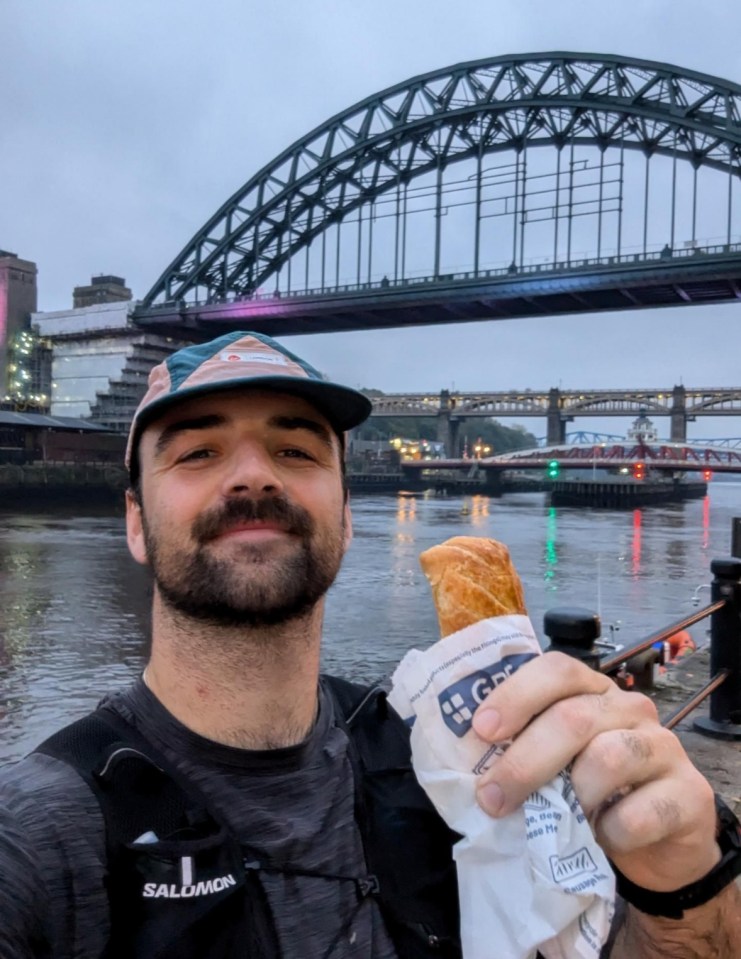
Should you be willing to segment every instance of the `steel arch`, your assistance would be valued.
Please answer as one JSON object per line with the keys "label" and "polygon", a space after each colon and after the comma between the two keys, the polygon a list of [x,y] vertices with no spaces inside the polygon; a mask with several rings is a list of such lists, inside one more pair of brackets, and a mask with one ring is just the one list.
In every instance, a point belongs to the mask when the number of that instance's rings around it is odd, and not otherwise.
{"label": "steel arch", "polygon": [[694,393],[689,396],[686,405],[686,411],[689,416],[702,411],[714,411],[719,414],[728,413],[738,413],[741,409],[741,388],[732,395],[726,394],[722,396],[714,395],[714,391],[710,390],[703,394]]}
{"label": "steel arch", "polygon": [[708,166],[738,175],[741,171],[741,86],[721,79],[657,62],[604,55],[557,52],[508,56],[464,63],[418,76],[361,101],[301,138],[255,175],[220,207],[162,274],[142,302],[143,309],[167,302],[251,293],[333,223],[340,223],[349,213],[396,187],[459,160],[530,146],[585,144],[604,149],[618,145],[652,154],[676,155],[697,167]]}
{"label": "steel arch", "polygon": [[630,397],[620,397],[616,394],[612,397],[591,396],[584,399],[566,403],[562,409],[562,413],[569,416],[573,414],[584,415],[609,415],[618,406],[621,412],[616,415],[629,416],[640,413],[659,415],[666,415],[671,412],[671,406],[667,403],[661,403],[649,397],[634,398]]}

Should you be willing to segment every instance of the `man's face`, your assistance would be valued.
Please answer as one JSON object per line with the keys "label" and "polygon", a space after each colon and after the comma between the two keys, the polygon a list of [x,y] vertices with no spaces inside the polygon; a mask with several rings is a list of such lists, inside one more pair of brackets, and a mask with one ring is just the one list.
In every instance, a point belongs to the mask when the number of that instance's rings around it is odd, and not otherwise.
{"label": "man's face", "polygon": [[137,561],[151,565],[162,602],[186,616],[216,625],[273,625],[303,615],[319,601],[334,580],[351,537],[351,523],[342,485],[339,441],[324,417],[308,402],[287,394],[252,391],[233,391],[184,402],[145,429],[140,439],[141,505],[127,496],[127,526],[130,551]]}

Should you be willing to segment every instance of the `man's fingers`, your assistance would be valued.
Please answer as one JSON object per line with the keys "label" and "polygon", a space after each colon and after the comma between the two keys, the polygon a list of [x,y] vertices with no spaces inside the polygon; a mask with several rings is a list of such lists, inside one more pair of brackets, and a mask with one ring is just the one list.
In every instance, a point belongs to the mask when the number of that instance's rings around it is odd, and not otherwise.
{"label": "man's fingers", "polygon": [[653,779],[668,776],[675,765],[684,761],[684,750],[674,734],[655,724],[641,723],[631,729],[610,729],[597,735],[576,758],[571,769],[572,783],[585,813],[590,817],[620,792],[633,789]]}
{"label": "man's fingers", "polygon": [[569,697],[587,693],[602,694],[615,687],[612,680],[600,673],[587,667],[574,658],[561,653],[548,653],[524,664],[510,677],[491,691],[476,712],[473,721],[474,729],[481,738],[491,742],[505,740],[516,736],[536,716],[555,703]]}
{"label": "man's fingers", "polygon": [[622,692],[608,679],[608,687],[604,692],[575,695],[556,701],[532,720],[503,754],[495,759],[479,783],[479,803],[493,815],[505,815],[519,806],[531,792],[550,781],[601,734],[611,730],[621,729],[627,732],[649,721],[656,714],[653,704],[643,696]]}
{"label": "man's fingers", "polygon": [[721,854],[714,833],[716,819],[712,788],[691,763],[675,736],[660,726],[653,702],[641,694],[621,691],[611,679],[562,654],[550,653],[527,663],[490,692],[473,718],[474,729],[485,741],[502,743],[511,738],[511,745],[494,759],[479,781],[477,795],[480,805],[493,816],[504,816],[519,808],[531,794],[570,766],[572,783],[599,842],[620,871],[641,887],[663,891],[675,889],[708,873]]}
{"label": "man's fingers", "polygon": [[[668,891],[701,878],[712,869],[720,857],[720,851],[714,841],[714,801],[711,787],[705,781],[689,783],[687,774],[646,783],[609,805],[591,820],[595,837],[615,865],[636,884],[659,891]],[[646,855],[653,848],[657,849],[655,855]]]}

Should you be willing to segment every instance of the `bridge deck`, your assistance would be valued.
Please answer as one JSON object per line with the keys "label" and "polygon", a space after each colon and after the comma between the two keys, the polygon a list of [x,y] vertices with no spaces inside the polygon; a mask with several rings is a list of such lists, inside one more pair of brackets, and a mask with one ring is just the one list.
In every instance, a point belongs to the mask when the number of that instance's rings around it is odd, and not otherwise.
{"label": "bridge deck", "polygon": [[514,272],[504,269],[385,281],[280,294],[262,293],[201,303],[171,302],[134,312],[134,322],[145,328],[172,335],[204,339],[226,332],[245,328],[274,335],[340,332],[561,314],[725,302],[741,299],[741,245],[727,245],[675,252],[669,259],[653,254],[602,258],[569,263],[526,265]]}

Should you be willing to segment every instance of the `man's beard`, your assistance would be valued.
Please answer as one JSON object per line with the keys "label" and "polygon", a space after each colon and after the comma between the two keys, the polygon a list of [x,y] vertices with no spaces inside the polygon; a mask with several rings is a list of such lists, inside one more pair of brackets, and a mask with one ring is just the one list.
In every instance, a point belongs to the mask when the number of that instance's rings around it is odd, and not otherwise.
{"label": "man's beard", "polygon": [[[165,605],[187,617],[216,626],[231,627],[249,626],[260,627],[272,626],[305,616],[328,590],[338,573],[344,551],[344,514],[336,526],[316,534],[316,524],[306,510],[281,496],[256,500],[235,498],[199,517],[192,525],[191,534],[195,547],[189,551],[175,543],[168,547],[154,525],[147,522],[146,514],[142,511],[143,529],[147,551],[159,593]],[[296,542],[291,554],[276,558],[269,547],[235,542],[232,559],[222,559],[209,552],[208,544],[221,534],[243,523],[257,520],[280,523]]]}

